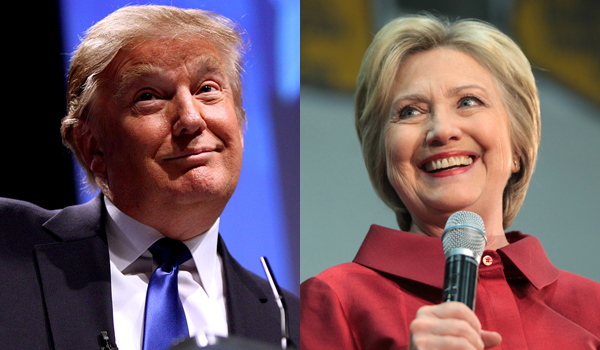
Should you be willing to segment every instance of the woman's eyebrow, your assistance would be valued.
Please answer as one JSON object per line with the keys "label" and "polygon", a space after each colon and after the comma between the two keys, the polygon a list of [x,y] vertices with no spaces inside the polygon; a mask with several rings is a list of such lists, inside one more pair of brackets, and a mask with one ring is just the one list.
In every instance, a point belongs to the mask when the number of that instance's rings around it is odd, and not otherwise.
{"label": "woman's eyebrow", "polygon": [[468,85],[463,85],[455,87],[448,89],[447,95],[454,95],[458,94],[464,90],[471,89],[477,89],[482,91],[487,94],[487,90],[483,87],[477,84],[466,84]]}
{"label": "woman's eyebrow", "polygon": [[393,99],[392,104],[393,105],[397,104],[400,101],[408,100],[411,101],[426,101],[427,99],[426,95],[416,93],[418,94],[401,95]]}
{"label": "woman's eyebrow", "polygon": [[[446,96],[451,96],[459,94],[464,90],[475,89],[479,90],[486,94],[487,94],[487,90],[483,87],[477,84],[468,84],[466,85],[462,85],[450,88],[445,93]],[[392,100],[392,106],[396,105],[400,101],[414,101],[421,102],[429,100],[424,94],[416,93],[414,94],[401,95],[396,97]]]}

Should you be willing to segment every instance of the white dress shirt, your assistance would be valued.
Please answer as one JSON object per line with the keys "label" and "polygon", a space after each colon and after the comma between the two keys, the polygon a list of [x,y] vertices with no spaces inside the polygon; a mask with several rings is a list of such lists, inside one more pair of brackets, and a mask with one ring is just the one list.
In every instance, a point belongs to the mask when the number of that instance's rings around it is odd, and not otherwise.
{"label": "white dress shirt", "polygon": [[[129,217],[116,208],[112,202],[105,197],[105,203],[108,214],[106,218],[106,230],[110,257],[112,302],[116,344],[120,350],[138,350],[142,349],[145,301],[148,284],[151,275],[158,266],[153,260],[148,248],[159,239],[164,237],[160,232]],[[199,345],[206,345],[207,335],[228,336],[221,257],[217,253],[219,218],[207,232],[183,242],[192,253],[192,259],[181,265],[178,277],[179,292],[187,320],[190,337],[195,337]]]}

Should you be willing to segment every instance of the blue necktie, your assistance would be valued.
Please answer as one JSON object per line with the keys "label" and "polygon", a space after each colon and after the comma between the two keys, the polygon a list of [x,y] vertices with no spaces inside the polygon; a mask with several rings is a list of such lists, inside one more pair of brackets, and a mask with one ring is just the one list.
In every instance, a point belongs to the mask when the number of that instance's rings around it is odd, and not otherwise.
{"label": "blue necktie", "polygon": [[178,341],[189,337],[186,317],[178,290],[178,279],[179,265],[190,259],[192,254],[182,242],[168,238],[163,238],[152,245],[149,249],[159,266],[152,275],[150,279],[147,292],[145,310],[144,333],[143,350],[165,350]]}

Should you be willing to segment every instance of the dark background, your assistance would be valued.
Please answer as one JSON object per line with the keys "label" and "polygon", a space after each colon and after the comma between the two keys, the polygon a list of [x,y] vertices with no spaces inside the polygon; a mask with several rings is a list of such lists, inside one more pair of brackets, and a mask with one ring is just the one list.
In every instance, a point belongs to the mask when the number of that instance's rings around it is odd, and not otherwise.
{"label": "dark background", "polygon": [[48,209],[61,208],[75,203],[75,195],[70,153],[66,147],[62,146],[60,132],[60,122],[65,113],[65,77],[63,76],[59,11],[57,1],[39,1],[34,6],[28,2],[6,3],[2,28],[5,34],[3,46],[5,61],[2,94],[4,120],[1,128],[0,145],[3,155],[0,167],[0,197],[7,197],[28,201]]}

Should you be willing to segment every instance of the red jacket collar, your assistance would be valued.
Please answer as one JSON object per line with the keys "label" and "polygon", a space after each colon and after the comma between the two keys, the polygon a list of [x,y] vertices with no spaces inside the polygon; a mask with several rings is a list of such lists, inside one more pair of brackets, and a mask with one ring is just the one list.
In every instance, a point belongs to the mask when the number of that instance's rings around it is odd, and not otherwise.
{"label": "red jacket collar", "polygon": [[[354,262],[378,271],[425,284],[439,289],[443,289],[445,259],[442,245],[440,239],[387,228],[376,225],[372,225],[355,258]],[[511,244],[498,250],[505,267],[505,273],[512,278],[519,277],[526,277],[538,290],[552,283],[558,278],[559,272],[551,263],[547,257],[539,240],[533,236],[525,235],[517,231],[507,233],[507,238]]]}
{"label": "red jacket collar", "polygon": [[[509,277],[519,277],[519,275],[526,277],[534,286],[538,290],[543,288],[553,283],[559,277],[559,271],[550,261],[545,253],[540,241],[535,237],[530,235],[526,235],[519,231],[514,231],[506,234],[507,238],[510,243],[509,245],[497,250],[505,265],[505,274]],[[511,262],[513,266],[507,263]]]}

